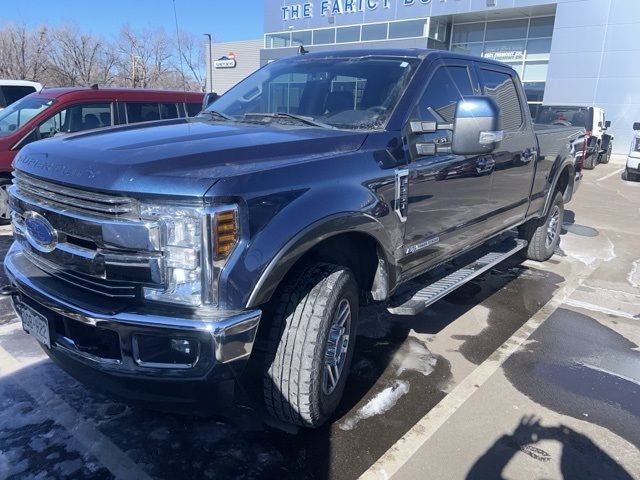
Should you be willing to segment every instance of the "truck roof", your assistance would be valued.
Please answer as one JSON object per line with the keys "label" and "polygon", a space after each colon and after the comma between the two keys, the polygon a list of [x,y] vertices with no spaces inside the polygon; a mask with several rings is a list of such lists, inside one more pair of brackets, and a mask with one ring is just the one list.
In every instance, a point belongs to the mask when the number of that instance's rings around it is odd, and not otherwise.
{"label": "truck roof", "polygon": [[449,58],[457,58],[464,59],[511,68],[510,66],[501,62],[495,60],[444,50],[413,48],[361,48],[357,49],[338,49],[334,50],[310,51],[304,55],[305,57],[322,58],[340,58],[376,56],[381,56],[402,57],[424,59],[428,57]]}

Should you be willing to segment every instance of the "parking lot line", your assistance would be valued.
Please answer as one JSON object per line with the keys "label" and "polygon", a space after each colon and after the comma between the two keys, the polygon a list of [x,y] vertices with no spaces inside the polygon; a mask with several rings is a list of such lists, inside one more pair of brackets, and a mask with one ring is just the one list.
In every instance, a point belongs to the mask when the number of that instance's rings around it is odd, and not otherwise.
{"label": "parking lot line", "polygon": [[[94,457],[118,479],[132,479],[151,480],[150,476],[140,469],[138,465],[132,460],[112,442],[59,396],[41,383],[14,381],[24,390],[39,404],[46,404],[49,417],[63,427],[70,433],[83,449],[85,449]],[[7,375],[18,370],[24,366],[2,347],[0,347],[0,374]]]}
{"label": "parking lot line", "polygon": [[363,480],[391,478],[438,430],[503,364],[555,310],[566,301],[581,283],[593,273],[598,265],[589,266],[562,286],[552,298],[508,339],[488,358],[463,380],[401,438],[391,447],[359,478]]}
{"label": "parking lot line", "polygon": [[616,175],[620,173],[624,170],[624,168],[620,168],[620,169],[614,171],[602,177],[597,179],[596,181],[602,181]]}

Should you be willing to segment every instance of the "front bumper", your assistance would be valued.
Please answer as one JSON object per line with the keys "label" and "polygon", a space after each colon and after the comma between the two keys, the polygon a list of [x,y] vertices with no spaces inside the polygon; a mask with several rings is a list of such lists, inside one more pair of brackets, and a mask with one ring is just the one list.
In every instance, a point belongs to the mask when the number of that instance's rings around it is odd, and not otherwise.
{"label": "front bumper", "polygon": [[[14,289],[12,296],[16,313],[26,306],[46,317],[49,325],[51,347],[43,346],[46,353],[72,375],[107,392],[126,399],[152,401],[163,403],[200,401],[197,394],[208,392],[212,384],[233,382],[251,353],[261,315],[261,310],[237,312],[214,312],[211,316],[192,319],[130,311],[104,313],[86,305],[78,306],[73,299],[60,296],[47,287],[46,280],[52,280],[26,258],[19,244],[15,243],[5,257],[5,270]],[[190,353],[183,362],[157,352],[168,350],[173,341],[188,342]]]}
{"label": "front bumper", "polygon": [[633,173],[640,173],[640,153],[637,154],[629,155],[627,159],[626,166],[627,170]]}

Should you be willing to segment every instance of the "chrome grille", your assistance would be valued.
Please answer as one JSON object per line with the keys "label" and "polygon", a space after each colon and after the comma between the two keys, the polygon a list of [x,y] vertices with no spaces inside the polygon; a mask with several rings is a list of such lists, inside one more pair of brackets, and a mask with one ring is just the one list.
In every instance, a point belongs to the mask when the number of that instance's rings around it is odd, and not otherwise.
{"label": "chrome grille", "polygon": [[29,251],[26,247],[23,251],[25,255],[32,263],[45,272],[72,285],[94,293],[100,294],[112,298],[135,298],[136,294],[136,286],[133,284],[127,284],[123,282],[112,282],[94,277],[74,272],[67,271]]}
{"label": "chrome grille", "polygon": [[40,204],[52,204],[59,207],[69,208],[93,215],[110,216],[130,216],[137,213],[137,202],[130,198],[86,191],[47,182],[36,178],[23,172],[14,171],[14,180],[18,193]]}
{"label": "chrome grille", "polygon": [[[159,287],[164,284],[164,257],[154,241],[157,236],[157,222],[143,221],[139,216],[138,202],[134,199],[101,193],[90,192],[45,181],[18,171],[14,175],[14,184],[9,190],[15,240],[21,245],[25,258],[47,275],[74,288],[116,299],[132,299],[138,297],[141,286]],[[27,228],[26,217],[35,213],[47,221],[56,232],[57,236],[53,250],[40,250],[34,245]]]}

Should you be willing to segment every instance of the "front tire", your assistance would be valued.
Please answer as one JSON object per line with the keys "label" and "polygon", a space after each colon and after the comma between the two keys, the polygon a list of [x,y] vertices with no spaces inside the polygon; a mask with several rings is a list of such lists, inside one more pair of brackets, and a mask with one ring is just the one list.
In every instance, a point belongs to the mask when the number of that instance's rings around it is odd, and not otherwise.
{"label": "front tire", "polygon": [[552,203],[546,216],[541,219],[533,219],[526,223],[520,227],[520,238],[524,239],[528,241],[528,245],[523,255],[528,259],[538,261],[545,261],[551,258],[559,243],[564,213],[564,201],[561,192],[556,192]]}
{"label": "front tire", "polygon": [[9,204],[8,188],[10,187],[12,183],[11,179],[4,177],[0,177],[0,225],[6,225],[10,223],[11,218],[11,214]]}
{"label": "front tire", "polygon": [[334,412],[341,400],[353,355],[358,315],[358,289],[353,273],[347,268],[331,264],[317,263],[300,269],[285,285],[276,301],[267,341],[263,383],[264,399],[267,411],[271,416],[288,423],[314,428],[321,426]]}

